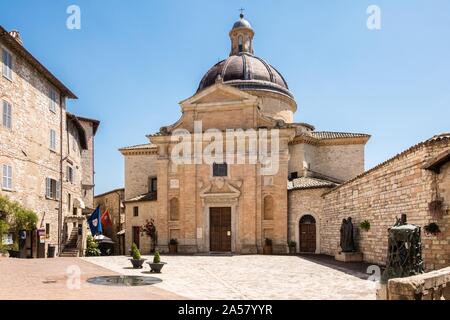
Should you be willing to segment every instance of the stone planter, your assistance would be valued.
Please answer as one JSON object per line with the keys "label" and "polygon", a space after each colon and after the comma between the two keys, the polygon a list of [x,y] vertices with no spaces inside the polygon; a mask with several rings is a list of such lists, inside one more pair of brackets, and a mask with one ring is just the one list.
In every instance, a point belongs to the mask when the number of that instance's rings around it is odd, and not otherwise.
{"label": "stone planter", "polygon": [[147,260],[144,259],[128,259],[130,260],[132,264],[134,269],[141,269],[143,267],[143,263]]}
{"label": "stone planter", "polygon": [[148,263],[151,269],[150,272],[155,273],[161,273],[161,270],[166,263],[162,262],[159,263],[147,262],[147,265]]}
{"label": "stone planter", "polygon": [[263,250],[263,254],[266,255],[271,255],[273,253],[272,246],[270,245],[264,245]]}
{"label": "stone planter", "polygon": [[169,244],[169,252],[170,254],[174,254],[177,253],[177,247],[179,247],[175,244]]}

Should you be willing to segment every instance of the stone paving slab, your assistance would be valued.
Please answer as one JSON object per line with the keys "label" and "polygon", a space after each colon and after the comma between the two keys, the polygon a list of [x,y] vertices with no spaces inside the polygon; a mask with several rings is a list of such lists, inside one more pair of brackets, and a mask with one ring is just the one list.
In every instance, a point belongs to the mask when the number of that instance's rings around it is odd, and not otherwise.
{"label": "stone paving slab", "polygon": [[[0,258],[0,300],[122,300],[151,300],[174,299],[186,299],[178,295],[154,286],[132,287],[116,287],[95,285],[85,282],[88,278],[99,276],[119,275],[120,274],[100,266],[78,258],[31,259],[20,259]],[[80,285],[78,289],[69,289],[76,288],[77,282],[69,281],[77,270],[81,271]]]}
{"label": "stone paving slab", "polygon": [[[161,278],[164,282],[154,285],[160,288],[191,299],[246,299],[277,300],[284,299],[301,300],[375,300],[376,283],[362,279],[359,274],[352,275],[350,271],[345,272],[307,260],[297,256],[279,256],[241,255],[239,256],[162,256],[162,261],[167,262],[162,271],[157,277]],[[119,256],[112,257],[95,257],[81,258],[118,273],[129,275],[141,275],[150,274],[148,265],[143,269],[132,269],[129,257]],[[142,256],[150,261],[152,256]]]}

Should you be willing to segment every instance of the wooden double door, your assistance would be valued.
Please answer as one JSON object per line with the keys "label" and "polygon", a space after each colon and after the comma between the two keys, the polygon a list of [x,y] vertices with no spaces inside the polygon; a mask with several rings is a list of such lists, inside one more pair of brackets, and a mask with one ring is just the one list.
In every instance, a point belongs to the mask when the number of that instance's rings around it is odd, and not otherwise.
{"label": "wooden double door", "polygon": [[210,208],[210,251],[215,252],[231,252],[232,247],[231,246],[232,237],[231,236],[231,207],[216,207],[214,208]]}
{"label": "wooden double door", "polygon": [[316,225],[315,223],[313,224],[300,224],[300,252],[310,253],[314,253],[316,250]]}

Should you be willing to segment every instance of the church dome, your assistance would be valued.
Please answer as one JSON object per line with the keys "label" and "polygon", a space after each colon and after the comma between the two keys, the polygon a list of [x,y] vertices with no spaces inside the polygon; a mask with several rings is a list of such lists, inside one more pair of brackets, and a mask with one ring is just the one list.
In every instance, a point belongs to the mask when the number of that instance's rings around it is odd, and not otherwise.
{"label": "church dome", "polygon": [[242,13],[239,19],[233,26],[230,32],[231,46],[231,52],[228,58],[219,62],[215,65],[205,74],[200,83],[197,92],[204,90],[219,81],[242,90],[257,91],[265,91],[279,93],[294,99],[294,97],[290,91],[287,83],[281,74],[273,67],[264,60],[254,55],[253,48],[253,41],[254,31],[248,21],[244,19],[244,15]]}
{"label": "church dome", "polygon": [[243,90],[253,90],[274,91],[288,96],[293,98],[292,92],[290,93],[288,85],[281,74],[277,70],[262,59],[247,53],[239,53],[241,54],[231,56],[226,59],[221,61],[212,67],[205,75],[201,81],[197,92],[213,85],[217,79],[221,79],[224,83]]}

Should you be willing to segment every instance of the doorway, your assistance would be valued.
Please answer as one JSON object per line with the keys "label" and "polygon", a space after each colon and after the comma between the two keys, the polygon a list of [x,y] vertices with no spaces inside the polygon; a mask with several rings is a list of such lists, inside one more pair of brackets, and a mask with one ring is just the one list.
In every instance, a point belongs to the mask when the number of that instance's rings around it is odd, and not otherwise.
{"label": "doorway", "polygon": [[210,209],[210,251],[215,252],[231,252],[231,244],[232,240],[231,233],[231,207],[214,207]]}
{"label": "doorway", "polygon": [[316,253],[316,221],[314,217],[310,215],[304,215],[300,220],[299,228],[300,248],[300,252],[311,253]]}

